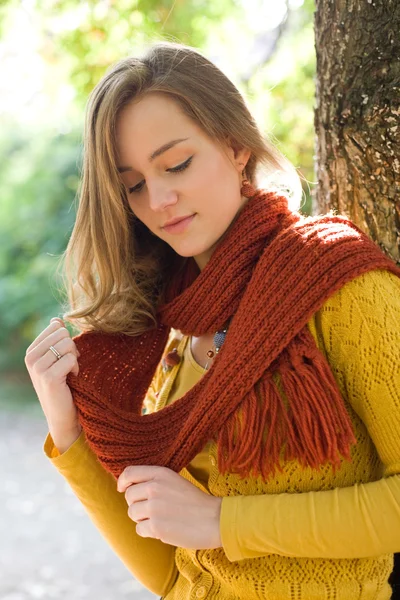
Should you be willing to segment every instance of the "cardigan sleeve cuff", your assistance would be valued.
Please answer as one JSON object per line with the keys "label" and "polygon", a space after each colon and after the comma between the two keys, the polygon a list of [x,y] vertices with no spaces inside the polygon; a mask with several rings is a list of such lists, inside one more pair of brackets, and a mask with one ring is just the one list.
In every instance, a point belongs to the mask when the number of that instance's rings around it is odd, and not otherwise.
{"label": "cardigan sleeve cuff", "polygon": [[82,431],[78,438],[75,441],[66,451],[61,454],[55,445],[50,433],[47,434],[43,445],[43,449],[46,456],[59,471],[70,470],[80,459],[81,461],[83,455],[93,454],[90,449],[87,443],[84,431]]}
{"label": "cardigan sleeve cuff", "polygon": [[221,505],[220,522],[220,533],[222,546],[227,557],[230,562],[241,560],[243,558],[237,534],[239,530],[237,522],[237,508],[240,497],[234,496],[223,497]]}

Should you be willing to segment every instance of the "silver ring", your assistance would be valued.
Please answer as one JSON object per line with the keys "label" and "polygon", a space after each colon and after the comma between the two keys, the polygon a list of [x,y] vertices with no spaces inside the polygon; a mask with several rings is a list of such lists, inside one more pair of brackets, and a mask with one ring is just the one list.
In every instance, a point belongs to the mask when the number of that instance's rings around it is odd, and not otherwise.
{"label": "silver ring", "polygon": [[49,348],[57,358],[57,360],[59,360],[63,357],[62,356],[54,347],[55,346],[50,346]]}

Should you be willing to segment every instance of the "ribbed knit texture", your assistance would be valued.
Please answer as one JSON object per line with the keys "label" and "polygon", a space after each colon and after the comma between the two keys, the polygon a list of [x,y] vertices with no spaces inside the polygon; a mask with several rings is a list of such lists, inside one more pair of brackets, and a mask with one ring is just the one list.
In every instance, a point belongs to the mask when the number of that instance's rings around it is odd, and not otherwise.
{"label": "ribbed knit texture", "polygon": [[[307,321],[323,302],[346,282],[371,269],[386,269],[400,276],[400,269],[357,227],[344,217],[330,216],[307,218],[289,211],[286,197],[254,190],[254,195],[243,209],[203,271],[196,274],[192,261],[188,261],[188,269],[171,283],[169,303],[159,310],[159,327],[135,338],[91,332],[73,338],[81,354],[79,377],[69,374],[68,379],[88,441],[104,466],[116,476],[129,464],[158,464],[180,471],[191,460],[210,438],[218,440],[220,472],[232,471],[242,476],[252,473],[267,480],[280,465],[280,452],[285,447],[285,460],[297,459],[304,466],[317,467],[328,462],[337,468],[341,457],[350,458],[350,446],[356,441],[339,389],[324,357],[315,345],[306,326]],[[216,331],[231,317],[231,321],[225,342],[212,367],[197,385],[175,403],[159,413],[141,415],[142,403],[164,349],[170,326],[187,334],[200,335]],[[278,370],[284,393],[279,392],[274,376]],[[191,284],[188,272],[194,273]]]}

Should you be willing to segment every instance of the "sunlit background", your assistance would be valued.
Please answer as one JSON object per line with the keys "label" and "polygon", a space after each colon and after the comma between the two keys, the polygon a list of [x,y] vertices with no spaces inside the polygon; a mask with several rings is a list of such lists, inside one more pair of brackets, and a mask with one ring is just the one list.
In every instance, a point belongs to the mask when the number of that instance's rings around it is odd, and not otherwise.
{"label": "sunlit background", "polygon": [[41,447],[46,429],[24,363],[25,350],[51,318],[61,313],[59,284],[54,273],[73,226],[80,167],[83,115],[87,96],[111,63],[142,48],[143,43],[159,39],[180,41],[198,48],[214,61],[241,89],[263,131],[293,163],[302,179],[304,213],[310,210],[310,191],[313,187],[315,55],[313,31],[314,0],[104,0],[99,2],[72,0],[4,0],[0,2],[0,410],[0,447],[7,459],[2,461],[0,480],[0,597],[5,600],[88,598],[99,600],[154,597],[135,582],[106,546],[71,493],[44,456]]}

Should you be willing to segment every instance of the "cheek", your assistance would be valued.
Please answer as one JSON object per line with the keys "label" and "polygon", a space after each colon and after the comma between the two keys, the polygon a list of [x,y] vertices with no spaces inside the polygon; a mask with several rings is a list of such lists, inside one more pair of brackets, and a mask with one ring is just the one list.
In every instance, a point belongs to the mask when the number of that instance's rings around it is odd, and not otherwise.
{"label": "cheek", "polygon": [[146,210],[146,205],[142,198],[141,200],[133,198],[128,198],[128,202],[131,209],[136,218],[143,222],[146,226],[150,228],[150,224],[149,219],[151,219],[151,215],[150,215],[148,210]]}
{"label": "cheek", "polygon": [[219,154],[215,154],[209,158],[211,159],[208,160],[207,169],[208,176],[213,179],[219,178],[226,169],[226,163],[223,157]]}
{"label": "cheek", "polygon": [[128,203],[130,207],[131,210],[136,217],[139,217],[138,212],[138,208],[137,203],[133,200],[131,196],[128,196]]}
{"label": "cheek", "polygon": [[212,161],[209,165],[208,174],[207,178],[209,183],[212,183],[215,193],[221,194],[224,197],[230,197],[232,200],[232,195],[238,187],[237,183],[238,179],[235,167],[231,163],[225,155],[215,154]]}
{"label": "cheek", "polygon": [[200,156],[198,156],[198,160],[193,163],[193,170],[190,179],[190,183],[197,186],[206,187],[221,178],[221,175],[226,168],[225,162],[222,156],[218,152],[206,151]]}
{"label": "cheek", "polygon": [[143,203],[143,198],[141,198],[141,203],[134,204],[136,206],[131,207],[137,219],[143,223],[155,236],[163,238],[162,231],[160,228],[160,216],[158,216],[150,209],[146,199]]}

